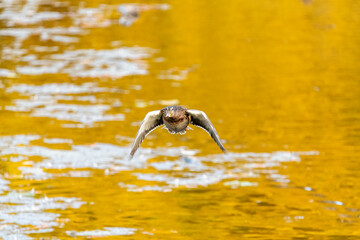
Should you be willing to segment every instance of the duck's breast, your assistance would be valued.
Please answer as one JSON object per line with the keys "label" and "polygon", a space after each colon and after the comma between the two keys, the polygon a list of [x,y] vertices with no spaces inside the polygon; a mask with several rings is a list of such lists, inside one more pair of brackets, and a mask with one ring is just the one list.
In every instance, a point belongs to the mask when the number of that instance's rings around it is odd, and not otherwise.
{"label": "duck's breast", "polygon": [[187,117],[182,120],[176,122],[164,121],[166,127],[172,131],[177,132],[175,133],[181,132],[185,130],[189,123],[189,118]]}

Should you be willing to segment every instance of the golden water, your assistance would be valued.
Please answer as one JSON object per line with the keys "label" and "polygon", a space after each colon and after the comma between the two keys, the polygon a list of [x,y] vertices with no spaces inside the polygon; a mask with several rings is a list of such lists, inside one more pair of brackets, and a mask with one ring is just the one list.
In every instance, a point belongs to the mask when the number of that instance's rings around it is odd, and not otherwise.
{"label": "golden water", "polygon": [[[85,1],[8,0],[0,2],[0,234],[0,238],[9,239],[49,238],[54,239],[93,238],[116,239],[360,239],[360,47],[360,2],[356,0],[204,1],[166,1],[156,2],[140,1],[136,4],[114,1],[89,0]],[[131,162],[126,159],[140,122],[147,112],[176,104],[205,111],[215,126],[229,153],[224,155],[206,132],[196,127],[185,135],[171,135],[159,128],[148,136]]]}

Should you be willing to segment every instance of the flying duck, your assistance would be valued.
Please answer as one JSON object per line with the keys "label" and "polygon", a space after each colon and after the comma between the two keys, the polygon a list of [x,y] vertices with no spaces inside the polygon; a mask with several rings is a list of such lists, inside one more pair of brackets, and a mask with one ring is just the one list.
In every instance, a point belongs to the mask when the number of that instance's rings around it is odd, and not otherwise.
{"label": "flying duck", "polygon": [[159,110],[149,112],[145,117],[139,129],[134,142],[132,148],[129,158],[132,159],[135,153],[145,138],[151,131],[160,126],[165,124],[165,126],[171,134],[179,133],[181,134],[185,134],[188,128],[189,123],[202,128],[209,133],[212,138],[217,144],[223,152],[227,152],[226,151],[214,127],[209,119],[205,113],[201,111],[197,110],[190,110],[184,107],[180,106],[170,106]]}

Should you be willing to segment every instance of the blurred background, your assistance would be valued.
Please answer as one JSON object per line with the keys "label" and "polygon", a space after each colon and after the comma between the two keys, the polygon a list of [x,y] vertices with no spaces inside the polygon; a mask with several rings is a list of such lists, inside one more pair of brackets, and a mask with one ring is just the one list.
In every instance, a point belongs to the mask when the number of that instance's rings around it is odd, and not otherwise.
{"label": "blurred background", "polygon": [[[251,1],[239,0],[217,1],[137,1],[132,3],[113,0],[1,0],[0,8],[0,239],[87,239],[91,238],[156,239],[360,239],[360,217],[360,4],[359,0],[269,0]],[[229,154],[224,155],[206,132],[195,127],[185,135],[171,135],[161,127],[148,135],[132,162],[126,160],[140,123],[147,112],[171,105],[181,105],[206,112],[223,140]]]}

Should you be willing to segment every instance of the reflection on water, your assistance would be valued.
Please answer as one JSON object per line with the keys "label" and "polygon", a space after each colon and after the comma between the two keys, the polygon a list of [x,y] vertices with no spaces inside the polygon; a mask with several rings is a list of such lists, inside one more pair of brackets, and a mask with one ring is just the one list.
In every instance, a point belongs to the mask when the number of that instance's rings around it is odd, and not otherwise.
{"label": "reflection on water", "polygon": [[126,47],[122,48],[109,50],[100,50],[96,51],[92,49],[86,50],[67,51],[63,54],[54,54],[48,57],[50,59],[37,59],[36,55],[28,55],[22,60],[27,65],[17,68],[17,72],[21,74],[34,75],[60,73],[65,73],[74,77],[106,77],[119,78],[130,75],[142,75],[147,73],[145,62],[140,61],[141,59],[149,57],[144,48],[134,47]]}
{"label": "reflection on water", "polygon": [[[5,110],[23,112],[29,112],[31,116],[38,117],[46,117],[77,122],[83,124],[75,126],[88,126],[100,121],[107,121],[124,120],[124,114],[117,114],[111,115],[106,113],[112,106],[98,103],[104,101],[101,99],[97,99],[96,96],[88,94],[106,92],[123,93],[124,91],[117,89],[109,89],[97,87],[92,83],[86,83],[82,85],[64,84],[58,84],[53,83],[34,86],[35,85],[22,84],[14,85],[6,89],[7,92],[16,92],[31,97],[28,99],[14,99],[15,105],[10,106],[6,106]],[[70,104],[58,103],[61,102],[70,102],[75,100],[82,103],[81,105],[75,104]],[[113,102],[113,106],[120,106],[121,104],[118,100]],[[74,126],[70,124],[63,124],[65,126]],[[86,105],[86,103],[90,103],[90,105]]]}
{"label": "reflection on water", "polygon": [[[90,1],[6,0],[0,2],[0,167],[0,239],[26,239],[53,238],[57,239],[130,237],[134,239],[240,239],[252,238],[267,239],[311,239],[315,238],[354,239],[360,237],[359,135],[360,124],[358,46],[360,35],[357,25],[360,20],[354,12],[360,8],[358,1],[320,1],[302,0],[286,2],[244,1],[229,1],[225,4],[218,1],[146,2],[130,3],[96,0]],[[185,135],[169,135],[164,129],[157,129],[148,136],[132,162],[128,160],[129,149],[141,121],[147,112],[176,104],[206,111],[224,141],[229,154],[221,154],[205,132],[196,128]]]}
{"label": "reflection on water", "polygon": [[35,198],[36,192],[33,190],[29,192],[18,192],[12,191],[0,197],[0,204],[1,212],[0,217],[2,225],[0,236],[5,239],[14,239],[19,238],[24,239],[28,239],[27,234],[36,233],[43,233],[52,232],[55,227],[62,227],[65,223],[60,221],[61,214],[49,212],[47,210],[62,210],[82,207],[80,206],[85,203],[75,198],[65,198],[61,197],[49,198],[45,196]]}
{"label": "reflection on water", "polygon": [[122,4],[118,6],[118,9],[121,14],[119,21],[120,24],[127,27],[133,24],[139,17],[141,12],[152,10],[168,10],[171,6],[167,4],[150,4],[152,5],[140,4],[133,3],[131,4]]}
{"label": "reflection on water", "polygon": [[[5,174],[8,179],[19,178],[35,181],[45,181],[49,179],[66,177],[75,178],[90,178],[96,173],[89,170],[102,169],[105,176],[116,175],[124,171],[129,172],[138,179],[130,183],[119,182],[119,186],[130,192],[139,192],[150,191],[169,192],[183,187],[191,189],[208,186],[222,182],[224,186],[234,189],[257,186],[257,178],[264,177],[272,181],[279,183],[281,187],[286,187],[289,181],[286,176],[279,173],[275,168],[280,166],[284,162],[300,162],[300,155],[316,155],[318,152],[303,152],[299,153],[291,152],[257,153],[229,153],[225,155],[211,155],[200,157],[195,156],[196,151],[192,151],[181,148],[151,149],[141,149],[137,161],[128,162],[128,148],[109,144],[97,143],[87,146],[74,145],[70,139],[43,139],[39,136],[33,135],[15,135],[2,137],[0,141],[1,151],[1,158],[10,162],[23,162],[22,166],[18,167],[19,172],[17,176]],[[0,199],[5,204],[17,203],[25,206],[7,207],[7,211],[2,213],[3,223],[12,223],[20,225],[32,225],[36,228],[42,226],[39,230],[24,231],[24,233],[52,232],[52,227],[60,225],[57,221],[59,214],[47,213],[43,210],[52,209],[78,208],[84,203],[73,198],[35,198],[35,193],[33,188],[29,193],[16,193],[10,192]],[[133,234],[135,229],[108,228],[101,230],[78,232],[72,231],[66,233],[72,236],[108,236]],[[160,155],[176,159],[154,162],[148,161]],[[4,191],[8,191],[8,181],[2,180]],[[40,140],[49,147],[38,146],[34,143]],[[55,144],[62,144],[63,149],[53,148]],[[68,205],[61,204],[57,201],[64,201]],[[51,173],[52,169],[57,169],[56,173]],[[33,216],[38,222],[32,221]],[[71,148],[66,151],[67,146]],[[26,206],[31,203],[31,207]],[[32,211],[28,211],[29,207]]]}
{"label": "reflection on water", "polygon": [[114,228],[106,227],[108,228],[104,228],[104,230],[84,231],[82,232],[68,231],[67,234],[73,237],[81,236],[92,237],[97,237],[114,236],[129,235],[133,235],[136,231],[136,229],[132,228]]}

